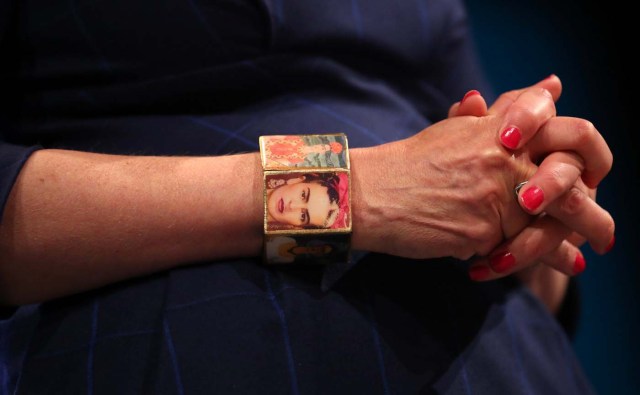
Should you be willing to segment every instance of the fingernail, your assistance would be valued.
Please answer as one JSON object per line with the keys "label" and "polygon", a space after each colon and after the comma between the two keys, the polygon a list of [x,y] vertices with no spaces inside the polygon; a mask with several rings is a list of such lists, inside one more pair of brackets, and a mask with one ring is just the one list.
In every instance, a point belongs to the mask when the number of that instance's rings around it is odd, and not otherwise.
{"label": "fingernail", "polygon": [[476,95],[480,95],[480,92],[476,90],[470,90],[465,94],[460,103],[461,104],[465,102],[465,100],[472,96]]}
{"label": "fingernail", "polygon": [[507,271],[513,267],[516,263],[515,258],[511,253],[507,252],[506,253],[502,253],[494,256],[490,258],[490,265],[493,270],[498,273],[502,273]]}
{"label": "fingernail", "polygon": [[555,77],[557,75],[555,74],[550,74],[549,76],[544,79],[546,80],[551,79]]}
{"label": "fingernail", "polygon": [[490,273],[490,270],[488,266],[484,265],[478,265],[470,267],[468,274],[469,272],[469,277],[474,281],[480,281],[485,279],[489,277]]}
{"label": "fingernail", "polygon": [[504,129],[501,134],[500,138],[503,144],[507,147],[511,149],[516,149],[521,138],[521,134],[518,128],[514,126],[511,126]]}
{"label": "fingernail", "polygon": [[585,270],[586,265],[586,261],[581,253],[578,253],[575,259],[573,269],[574,274],[577,275],[581,273]]}
{"label": "fingernail", "polygon": [[541,205],[544,200],[544,193],[542,189],[537,186],[529,188],[524,192],[522,193],[521,198],[524,206],[530,211],[534,211]]}
{"label": "fingernail", "polygon": [[605,253],[607,253],[611,251],[615,244],[615,236],[613,236],[613,237],[605,249]]}

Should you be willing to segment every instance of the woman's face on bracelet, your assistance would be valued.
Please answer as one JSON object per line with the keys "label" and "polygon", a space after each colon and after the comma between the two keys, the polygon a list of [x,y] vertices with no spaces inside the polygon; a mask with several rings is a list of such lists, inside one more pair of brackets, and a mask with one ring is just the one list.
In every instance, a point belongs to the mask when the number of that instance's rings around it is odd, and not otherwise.
{"label": "woman's face on bracelet", "polygon": [[268,196],[267,203],[267,210],[270,217],[275,221],[280,223],[293,225],[302,227],[306,226],[328,228],[335,222],[339,211],[339,207],[335,202],[331,202],[329,198],[327,187],[321,185],[313,182],[301,182],[292,184],[286,184],[277,188]]}

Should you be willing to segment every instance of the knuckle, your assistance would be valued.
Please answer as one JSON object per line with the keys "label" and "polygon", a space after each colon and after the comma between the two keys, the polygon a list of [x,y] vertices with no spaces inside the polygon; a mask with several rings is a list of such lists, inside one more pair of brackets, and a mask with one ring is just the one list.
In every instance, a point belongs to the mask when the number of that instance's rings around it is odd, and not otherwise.
{"label": "knuckle", "polygon": [[475,243],[482,243],[489,239],[491,232],[491,230],[488,224],[484,224],[480,223],[473,226],[467,227],[465,231],[465,237]]}
{"label": "knuckle", "polygon": [[527,238],[529,239],[523,240],[520,244],[519,248],[520,252],[519,255],[521,258],[521,260],[525,260],[534,259],[537,257],[540,246],[538,240],[531,238]]}
{"label": "knuckle", "polygon": [[[497,208],[501,206],[506,199],[511,197],[506,196],[507,191],[500,188],[499,184],[490,180],[488,180],[478,184],[470,194],[468,202],[478,216],[482,218],[491,218],[495,215]],[[476,228],[487,227],[482,229],[489,233],[494,229],[488,224],[484,224],[484,222],[479,222]]]}
{"label": "knuckle", "polygon": [[525,119],[525,123],[526,121],[534,119],[538,116],[536,112],[532,107],[520,102],[515,102],[512,107],[511,112],[513,115],[514,119],[519,119],[518,123]]}
{"label": "knuckle", "polygon": [[526,257],[527,261],[531,262],[538,259],[554,250],[558,245],[558,241],[551,237],[546,236],[543,232],[531,232],[527,238],[521,241],[520,248],[522,256]]}
{"label": "knuckle", "polygon": [[537,122],[546,119],[555,113],[555,103],[549,91],[543,88],[537,88],[527,95],[527,97],[521,100],[516,100],[512,105],[511,110],[515,117],[519,117],[523,119]]}
{"label": "knuckle", "polygon": [[574,264],[576,256],[574,250],[570,248],[562,248],[560,244],[557,248],[551,251],[545,255],[545,262],[549,263],[557,270],[570,276],[575,274],[574,269]]}
{"label": "knuckle", "polygon": [[581,190],[576,187],[572,187],[564,196],[560,204],[560,210],[564,213],[568,215],[574,215],[580,212],[584,204],[584,200],[586,196]]}
{"label": "knuckle", "polygon": [[497,147],[493,147],[488,149],[483,150],[478,156],[479,164],[487,169],[496,170],[494,169],[501,170],[507,168],[507,166],[513,166],[511,163],[510,157],[505,154],[504,150],[500,149]]}
{"label": "knuckle", "polygon": [[577,144],[582,145],[587,144],[594,139],[598,132],[592,122],[582,119],[578,119],[574,131],[577,143]]}
{"label": "knuckle", "polygon": [[552,101],[553,101],[553,97],[550,91],[544,88],[539,88],[537,93],[543,96]]}
{"label": "knuckle", "polygon": [[545,189],[549,190],[551,189],[558,190],[558,191],[566,188],[567,184],[566,180],[560,168],[555,168],[550,170],[545,178],[548,185]]}
{"label": "knuckle", "polygon": [[466,239],[470,241],[469,245],[473,251],[478,253],[480,255],[486,255],[494,249],[498,245],[501,240],[501,233],[495,230],[495,226],[488,223],[479,223],[475,225],[468,227],[465,232]]}
{"label": "knuckle", "polygon": [[568,165],[560,163],[555,166],[547,168],[545,171],[539,174],[540,180],[544,190],[555,196],[560,196],[569,190],[572,185],[576,183],[576,178],[572,177],[579,177],[579,175],[575,175],[576,171]]}
{"label": "knuckle", "polygon": [[517,99],[518,95],[518,93],[516,90],[512,90],[501,94],[499,97],[499,100],[504,101],[502,100],[506,100],[512,102],[513,102]]}

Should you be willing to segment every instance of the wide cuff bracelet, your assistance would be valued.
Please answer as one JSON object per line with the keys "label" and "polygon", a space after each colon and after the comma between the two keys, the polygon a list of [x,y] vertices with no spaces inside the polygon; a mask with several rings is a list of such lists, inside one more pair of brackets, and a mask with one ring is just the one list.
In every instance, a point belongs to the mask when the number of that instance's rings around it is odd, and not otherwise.
{"label": "wide cuff bracelet", "polygon": [[312,264],[346,263],[349,259],[349,254],[352,224],[350,193],[350,169],[347,138],[345,134],[325,134],[321,135],[287,135],[261,136],[259,140],[264,184],[264,263],[273,264],[305,263]]}

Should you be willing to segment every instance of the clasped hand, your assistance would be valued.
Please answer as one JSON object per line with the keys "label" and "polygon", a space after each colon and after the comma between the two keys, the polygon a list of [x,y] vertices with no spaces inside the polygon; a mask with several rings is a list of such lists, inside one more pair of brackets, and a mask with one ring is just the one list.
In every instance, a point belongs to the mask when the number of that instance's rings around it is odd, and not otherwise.
{"label": "clasped hand", "polygon": [[[354,169],[354,247],[372,251],[414,258],[427,258],[451,256],[461,259],[478,258],[469,270],[472,279],[483,280],[504,276],[541,261],[568,275],[575,275],[584,269],[584,259],[578,247],[586,240],[597,253],[606,253],[613,243],[615,226],[612,216],[595,202],[595,188],[611,169],[612,155],[604,139],[591,123],[582,119],[556,116],[555,102],[561,94],[561,81],[553,75],[531,87],[505,93],[488,109],[482,97],[474,91],[450,109],[450,118],[433,125],[407,139],[367,149],[362,162],[377,165]],[[515,196],[514,187],[523,181],[529,181]]]}

